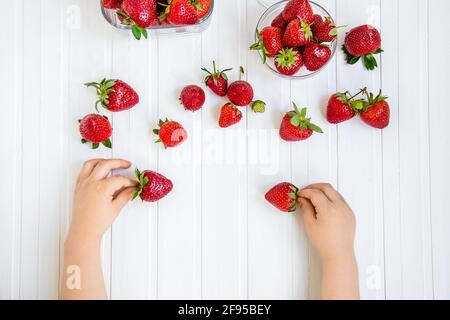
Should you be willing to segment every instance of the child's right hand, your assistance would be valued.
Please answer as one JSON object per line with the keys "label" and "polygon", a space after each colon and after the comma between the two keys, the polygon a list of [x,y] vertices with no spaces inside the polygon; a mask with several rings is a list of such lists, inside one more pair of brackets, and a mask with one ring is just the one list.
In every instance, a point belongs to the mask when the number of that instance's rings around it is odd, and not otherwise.
{"label": "child's right hand", "polygon": [[356,222],[354,214],[352,210],[341,195],[329,184],[315,184],[305,188],[299,192],[299,198],[304,214],[304,218],[305,228],[309,238],[315,248],[318,252],[323,262],[332,261],[339,259],[354,259],[354,245]]}

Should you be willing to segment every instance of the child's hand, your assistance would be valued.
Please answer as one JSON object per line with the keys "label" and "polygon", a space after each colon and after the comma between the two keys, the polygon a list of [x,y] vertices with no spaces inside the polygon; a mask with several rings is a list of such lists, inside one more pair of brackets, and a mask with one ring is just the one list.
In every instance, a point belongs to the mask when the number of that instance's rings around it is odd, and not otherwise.
{"label": "child's hand", "polygon": [[340,194],[329,184],[315,184],[305,188],[299,192],[299,200],[302,206],[306,231],[311,242],[318,252],[323,262],[337,259],[354,257],[354,244],[356,223],[354,214],[352,210]]}
{"label": "child's hand", "polygon": [[99,241],[102,236],[111,225],[125,205],[131,200],[134,193],[137,189],[138,183],[123,176],[119,176],[107,177],[113,169],[130,169],[131,163],[125,160],[101,160],[99,159],[87,161],[84,165],[80,173],[75,192],[73,218],[69,234],[69,236],[80,236],[84,239]]}

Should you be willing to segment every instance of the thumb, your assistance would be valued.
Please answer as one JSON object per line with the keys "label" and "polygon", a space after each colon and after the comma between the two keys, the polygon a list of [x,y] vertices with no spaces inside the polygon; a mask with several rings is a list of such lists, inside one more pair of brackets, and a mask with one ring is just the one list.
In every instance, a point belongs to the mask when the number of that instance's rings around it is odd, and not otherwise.
{"label": "thumb", "polygon": [[304,214],[304,218],[305,224],[311,225],[317,221],[315,208],[314,207],[310,200],[303,198],[299,198],[299,202],[301,203],[301,207]]}
{"label": "thumb", "polygon": [[137,188],[135,187],[130,187],[121,191],[116,197],[113,201],[114,206],[116,207],[119,213],[125,206],[128,203],[132,200],[134,194],[137,190]]}

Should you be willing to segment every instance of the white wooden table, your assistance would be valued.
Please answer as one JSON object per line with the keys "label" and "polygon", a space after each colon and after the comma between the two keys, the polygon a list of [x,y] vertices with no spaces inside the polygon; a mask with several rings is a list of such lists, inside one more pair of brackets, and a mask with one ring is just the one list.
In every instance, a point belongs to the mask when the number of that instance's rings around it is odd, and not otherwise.
{"label": "white wooden table", "polygon": [[[247,50],[254,37],[254,27],[264,8],[255,0],[218,0],[212,24],[204,34],[152,37],[147,41],[136,42],[128,34],[115,31],[103,20],[96,0],[2,0],[4,14],[0,55],[0,123],[2,176],[0,182],[0,298],[45,299],[57,297],[64,238],[68,228],[73,188],[78,170],[85,160],[97,157],[125,157],[142,169],[155,169],[173,179],[176,187],[171,196],[156,204],[133,203],[126,209],[105,238],[103,253],[107,285],[113,299],[186,299],[247,298],[302,299],[319,297],[320,265],[305,236],[300,215],[281,215],[264,201],[264,191],[280,181],[291,181],[301,186],[314,182],[327,181],[337,186],[355,210],[358,220],[357,249],[363,299],[401,298],[450,299],[450,211],[447,206],[450,156],[450,109],[447,103],[450,65],[447,23],[450,1],[443,0],[321,0],[340,23],[355,26],[368,22],[382,28],[384,53],[380,69],[372,73],[364,71],[362,65],[347,66],[340,51],[325,72],[310,80],[292,82],[280,79],[265,69],[256,53]],[[223,67],[235,67],[229,75],[235,80],[240,64],[248,71],[246,77],[254,85],[257,96],[269,104],[265,116],[246,112],[240,125],[226,131],[217,129],[217,111],[224,101],[208,93],[207,104],[202,112],[194,114],[183,111],[178,102],[178,94],[183,85],[202,82],[201,66],[209,67],[213,58]],[[140,92],[141,104],[130,112],[113,115],[114,149],[93,151],[80,144],[76,120],[93,111],[94,95],[81,84],[104,77],[118,77],[132,84]],[[357,120],[336,127],[327,124],[323,114],[327,97],[337,90],[354,90],[366,85],[375,92],[381,87],[388,96],[392,109],[392,125],[382,132],[370,129]],[[315,122],[324,128],[325,134],[300,144],[287,144],[271,138],[284,112],[289,111],[291,101],[308,106]],[[166,151],[156,144],[150,132],[160,117],[169,117],[182,122],[190,132],[190,140],[182,148]]]}

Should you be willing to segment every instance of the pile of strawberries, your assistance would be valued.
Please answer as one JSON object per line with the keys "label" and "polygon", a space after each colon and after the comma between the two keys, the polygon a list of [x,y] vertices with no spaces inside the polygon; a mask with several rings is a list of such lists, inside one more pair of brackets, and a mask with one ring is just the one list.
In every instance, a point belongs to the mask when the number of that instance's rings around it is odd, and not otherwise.
{"label": "pile of strawberries", "polygon": [[200,21],[203,17],[207,15],[210,10],[211,4],[211,0],[103,0],[103,8],[115,10],[122,23],[131,27],[131,31],[136,39],[140,40],[142,37],[147,38],[148,36],[147,28],[158,25],[193,25]]}
{"label": "pile of strawberries", "polygon": [[335,25],[330,17],[323,17],[314,13],[311,5],[308,0],[292,0],[287,3],[283,11],[272,21],[271,26],[268,26],[257,32],[258,42],[249,47],[253,50],[260,50],[262,54],[264,64],[267,58],[273,58],[275,67],[281,74],[291,76],[297,73],[302,67],[306,67],[310,71],[316,71],[320,69],[330,60],[332,53],[329,43],[333,42],[336,39],[338,26]]}

